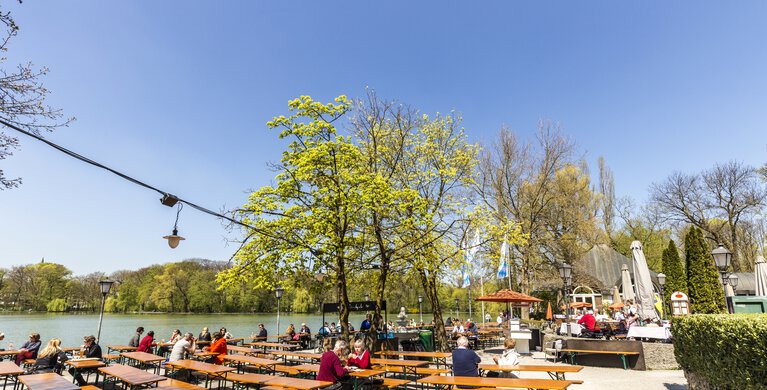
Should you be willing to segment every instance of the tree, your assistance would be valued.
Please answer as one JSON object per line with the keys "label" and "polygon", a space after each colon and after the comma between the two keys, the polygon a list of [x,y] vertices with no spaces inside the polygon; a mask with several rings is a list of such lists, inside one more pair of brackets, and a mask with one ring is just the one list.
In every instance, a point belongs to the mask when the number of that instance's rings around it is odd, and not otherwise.
{"label": "tree", "polygon": [[687,266],[687,285],[692,310],[696,313],[712,314],[713,313],[723,313],[725,309],[723,288],[719,280],[717,270],[710,254],[710,250],[706,242],[700,229],[692,227],[685,238],[685,251]]}
{"label": "tree", "polygon": [[677,247],[673,240],[669,240],[667,248],[662,253],[663,272],[666,276],[666,284],[664,290],[663,302],[670,302],[671,293],[679,291],[686,293],[688,292],[687,285],[687,281]]}
{"label": "tree", "polygon": [[699,174],[688,175],[677,172],[668,177],[665,182],[651,185],[651,198],[665,216],[674,221],[691,224],[704,231],[711,240],[723,244],[733,251],[732,265],[735,272],[752,270],[754,261],[754,243],[745,238],[754,236],[743,231],[751,226],[750,219],[764,207],[767,196],[767,188],[760,182],[757,172],[754,168],[735,161],[717,165]]}
{"label": "tree", "polygon": [[[58,127],[67,126],[74,118],[61,121],[63,115],[61,109],[53,108],[44,103],[50,91],[43,86],[42,78],[49,72],[47,68],[36,68],[30,63],[18,64],[12,70],[5,66],[6,57],[0,57],[0,116],[0,120],[36,135],[52,131]],[[9,12],[0,11],[0,23],[4,28],[4,32],[0,34],[0,52],[7,51],[11,40],[17,35],[19,28]],[[10,157],[19,146],[19,139],[0,131],[0,160]],[[8,179],[0,168],[0,190],[13,188],[22,183],[20,178]]]}
{"label": "tree", "polygon": [[[263,187],[251,193],[248,204],[236,212],[249,227],[242,249],[235,257],[235,266],[218,275],[223,287],[250,280],[256,288],[271,288],[278,280],[308,269],[313,273],[325,272],[336,287],[340,321],[344,324],[348,322],[349,304],[347,289],[348,264],[360,256],[364,241],[359,227],[364,225],[366,216],[373,199],[386,197],[390,189],[386,181],[366,169],[360,148],[351,142],[350,138],[339,135],[334,123],[343,117],[351,105],[345,96],[340,96],[331,104],[316,102],[306,95],[288,102],[293,115],[276,117],[268,123],[269,128],[281,128],[280,138],[292,139],[279,164],[273,166],[277,172],[274,185]],[[348,337],[348,329],[344,328],[344,337]]]}

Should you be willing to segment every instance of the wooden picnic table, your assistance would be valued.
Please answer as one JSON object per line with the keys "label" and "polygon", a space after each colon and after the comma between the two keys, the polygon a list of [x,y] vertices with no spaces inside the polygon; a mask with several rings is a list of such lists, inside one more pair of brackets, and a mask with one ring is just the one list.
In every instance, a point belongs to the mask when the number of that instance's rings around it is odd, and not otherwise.
{"label": "wooden picnic table", "polygon": [[265,368],[269,372],[274,372],[274,367],[279,363],[277,360],[267,359],[244,355],[224,355],[222,358],[226,361],[231,361],[237,363],[237,371],[241,373],[243,364],[256,366],[260,369]]}
{"label": "wooden picnic table", "polygon": [[111,353],[111,351],[115,351],[118,354],[125,352],[130,352],[137,351],[137,347],[133,347],[125,345],[114,345],[112,346],[107,346],[107,354]]}
{"label": "wooden picnic table", "polygon": [[279,377],[275,376],[263,383],[268,386],[275,386],[300,390],[313,390],[323,388],[332,385],[333,382],[305,379],[285,377]]}
{"label": "wooden picnic table", "polygon": [[565,373],[575,373],[580,372],[583,368],[583,366],[572,365],[568,366],[564,365],[516,365],[512,366],[508,365],[484,364],[479,364],[480,371],[484,370],[487,371],[502,371],[506,372],[515,371],[540,372],[547,372],[552,379],[561,380],[565,380]]}
{"label": "wooden picnic table", "polygon": [[408,374],[417,375],[416,368],[421,367],[428,366],[430,362],[421,360],[410,360],[390,359],[386,359],[374,358],[369,360],[372,362],[370,363],[385,366],[392,366],[401,367],[404,376],[407,377]]}
{"label": "wooden picnic table", "polygon": [[9,379],[12,379],[14,383],[14,389],[18,380],[18,376],[25,371],[13,362],[7,361],[9,362],[4,362],[0,362],[0,378],[4,379],[4,383],[3,388],[5,389],[7,387]]}
{"label": "wooden picnic table", "polygon": [[17,350],[7,350],[3,351],[0,351],[0,357],[10,356],[14,356],[18,354],[21,351]]}
{"label": "wooden picnic table", "polygon": [[19,381],[26,386],[28,390],[79,390],[80,387],[68,381],[67,379],[60,375],[55,373],[43,373],[45,374],[23,375],[19,377]]}
{"label": "wooden picnic table", "polygon": [[146,369],[150,365],[155,368],[155,373],[159,374],[159,364],[152,364],[157,363],[164,361],[165,359],[164,357],[144,352],[124,352],[119,355],[129,360],[136,361],[142,369]]}
{"label": "wooden picnic table", "polygon": [[217,352],[203,351],[198,351],[193,354],[193,358],[197,360],[204,361],[208,360],[213,357],[220,355],[221,354]]}
{"label": "wooden picnic table", "polygon": [[303,352],[289,351],[272,351],[271,354],[279,356],[283,356],[284,361],[286,362],[288,356],[292,357],[296,357],[300,359],[302,358],[311,361],[320,361],[322,354],[318,353]]}
{"label": "wooden picnic table", "polygon": [[254,347],[262,347],[265,354],[267,348],[271,348],[284,350],[289,349],[294,349],[298,346],[294,344],[289,344],[269,342],[253,342],[244,344]]}
{"label": "wooden picnic table", "polygon": [[174,379],[170,379],[158,383],[158,388],[162,388],[166,390],[204,390],[205,388],[200,386],[194,385],[189,383]]}
{"label": "wooden picnic table", "polygon": [[417,351],[403,351],[385,350],[376,352],[375,355],[390,356],[400,356],[406,358],[410,357],[415,358],[429,358],[433,359],[438,368],[441,364],[447,366],[447,358],[451,358],[453,354],[446,352],[439,352]]}
{"label": "wooden picnic table", "polygon": [[110,366],[99,368],[99,371],[104,374],[104,386],[106,383],[108,377],[112,377],[116,382],[118,380],[128,385],[130,389],[145,387],[149,385],[155,385],[159,382],[167,380],[166,377],[150,373],[140,369],[126,365],[120,364],[114,364]]}
{"label": "wooden picnic table", "polygon": [[98,383],[98,379],[99,373],[98,368],[106,366],[106,363],[99,359],[93,358],[86,359],[71,359],[63,363],[73,368],[74,372],[73,377],[73,381],[77,376],[78,372],[85,370],[95,370],[96,376],[95,383]]}
{"label": "wooden picnic table", "polygon": [[249,354],[258,353],[259,351],[255,349],[250,347],[238,346],[227,346],[227,353],[232,352],[236,352],[244,354]]}
{"label": "wooden picnic table", "polygon": [[201,362],[193,360],[181,360],[177,361],[169,361],[165,363],[166,369],[166,375],[170,376],[178,370],[183,370],[196,371],[205,374],[205,387],[208,387],[208,382],[213,379],[218,379],[220,384],[220,380],[225,380],[227,372],[235,371],[237,368],[225,366]]}
{"label": "wooden picnic table", "polygon": [[449,389],[455,386],[472,386],[486,388],[520,388],[550,390],[560,390],[567,389],[573,382],[565,380],[539,379],[503,378],[472,377],[452,376],[435,376],[437,375],[419,379],[419,383],[431,384],[443,389]]}

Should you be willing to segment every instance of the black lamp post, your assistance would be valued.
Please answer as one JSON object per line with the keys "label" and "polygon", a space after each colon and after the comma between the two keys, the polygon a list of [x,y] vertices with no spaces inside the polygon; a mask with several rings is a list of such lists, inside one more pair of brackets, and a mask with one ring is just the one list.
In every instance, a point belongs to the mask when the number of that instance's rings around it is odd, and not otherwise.
{"label": "black lamp post", "polygon": [[[729,277],[729,283],[732,287],[733,291],[733,296],[737,295],[736,290],[739,281],[739,277],[735,274],[733,272]],[[731,297],[730,302],[731,313],[735,314],[735,304],[732,297]]]}
{"label": "black lamp post", "polygon": [[423,323],[422,308],[423,297],[420,294],[418,297],[419,309],[420,324],[421,323]]}
{"label": "black lamp post", "polygon": [[664,287],[666,280],[666,275],[662,273],[658,273],[660,274],[657,274],[657,278],[660,288],[660,296],[662,312],[662,319],[665,320],[666,318],[666,308],[664,292]]}
{"label": "black lamp post", "polygon": [[570,288],[572,284],[572,266],[564,262],[559,268],[560,276],[563,280],[564,290],[563,294],[565,305],[565,309],[567,328],[567,335],[570,336],[571,335],[570,314],[570,308],[568,294]]}
{"label": "black lamp post", "polygon": [[727,271],[732,257],[732,253],[720,243],[716,249],[711,252],[712,256],[714,259],[716,266],[720,273],[723,285],[725,298],[725,302],[729,313],[731,313],[729,302],[727,298],[727,291],[726,287],[728,283],[728,275]]}
{"label": "black lamp post", "polygon": [[278,302],[277,311],[277,327],[276,334],[280,335],[280,303],[284,290],[280,285],[278,285],[275,290],[275,294]]}
{"label": "black lamp post", "polygon": [[102,295],[102,297],[100,309],[100,313],[97,332],[96,343],[98,343],[100,339],[100,334],[102,326],[103,317],[105,305],[105,301],[106,297],[109,293],[114,282],[108,278],[99,281],[100,290]]}

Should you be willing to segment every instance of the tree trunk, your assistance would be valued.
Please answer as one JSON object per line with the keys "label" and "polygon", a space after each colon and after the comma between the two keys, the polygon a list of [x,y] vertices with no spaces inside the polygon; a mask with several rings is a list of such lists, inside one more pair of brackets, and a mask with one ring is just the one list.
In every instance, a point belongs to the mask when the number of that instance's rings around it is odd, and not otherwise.
{"label": "tree trunk", "polygon": [[425,293],[427,298],[431,304],[433,309],[433,314],[434,328],[433,333],[435,345],[435,350],[439,350],[445,352],[449,352],[449,347],[441,312],[437,290],[436,273],[432,272],[427,276],[425,269],[419,269],[418,272],[420,278],[423,284]]}
{"label": "tree trunk", "polygon": [[348,342],[350,338],[347,324],[349,315],[349,304],[345,271],[345,265],[343,257],[339,255],[336,260],[338,271],[337,280],[339,311],[339,321],[341,322],[342,332],[341,338]]}

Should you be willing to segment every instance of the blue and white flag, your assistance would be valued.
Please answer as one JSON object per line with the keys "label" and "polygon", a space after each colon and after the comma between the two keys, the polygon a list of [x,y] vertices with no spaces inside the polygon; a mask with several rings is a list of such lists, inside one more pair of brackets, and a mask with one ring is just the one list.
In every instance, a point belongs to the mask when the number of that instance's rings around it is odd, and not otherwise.
{"label": "blue and white flag", "polygon": [[471,245],[468,249],[468,254],[466,259],[468,264],[471,265],[475,262],[477,252],[479,251],[480,244],[481,244],[479,228],[478,230],[477,228],[476,233]]}
{"label": "blue and white flag", "polygon": [[508,275],[508,264],[507,260],[508,256],[508,245],[505,237],[500,250],[501,253],[498,271],[497,272],[497,278],[506,278]]}
{"label": "blue and white flag", "polygon": [[462,288],[466,288],[470,286],[470,276],[468,271],[467,270],[467,266],[465,265],[463,265],[462,269],[463,279],[463,283],[461,287]]}

